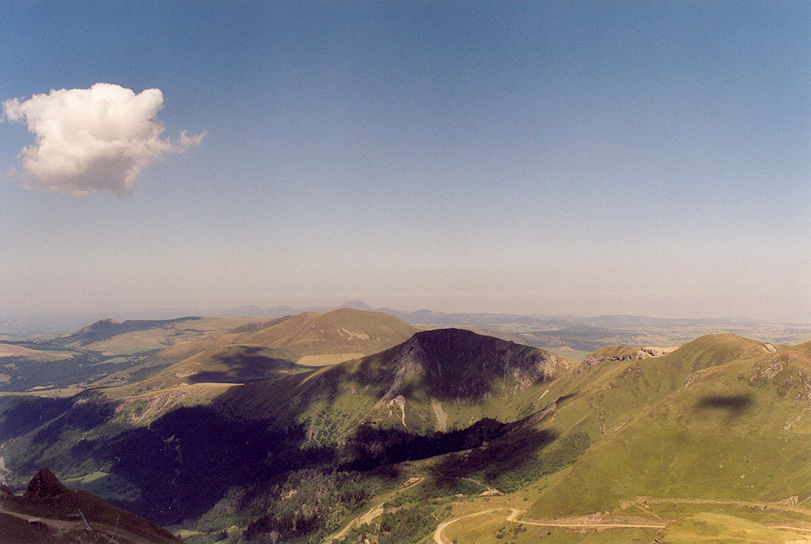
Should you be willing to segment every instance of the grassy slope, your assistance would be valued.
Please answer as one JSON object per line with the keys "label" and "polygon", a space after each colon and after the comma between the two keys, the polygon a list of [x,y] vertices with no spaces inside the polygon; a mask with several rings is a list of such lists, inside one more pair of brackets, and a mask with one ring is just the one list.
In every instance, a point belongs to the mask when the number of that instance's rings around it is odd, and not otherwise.
{"label": "grassy slope", "polygon": [[81,349],[96,351],[111,355],[126,353],[135,353],[165,348],[170,345],[182,342],[225,333],[237,328],[261,322],[261,320],[254,318],[246,318],[190,317],[163,321],[128,321],[117,323],[109,320],[95,323],[73,334],[62,337],[59,341],[65,345]]}
{"label": "grassy slope", "polygon": [[381,313],[343,308],[325,313],[311,312],[290,316],[274,321],[258,330],[246,333],[240,337],[240,343],[257,344],[288,351],[298,357],[316,355],[350,353],[372,354],[389,348],[406,340],[419,330],[397,318]]}
{"label": "grassy slope", "polygon": [[768,543],[797,543],[809,541],[809,533],[804,531],[796,531],[771,527],[736,516],[709,512],[702,512],[687,516],[671,524],[663,533],[662,540],[665,544],[694,544],[703,542],[721,544],[748,544],[757,542]]}
{"label": "grassy slope", "polygon": [[322,355],[332,359],[348,354],[368,354],[388,348],[403,341],[413,334],[414,328],[393,317],[378,313],[347,309],[323,313],[306,313],[275,320],[267,324],[247,326],[223,335],[178,344],[159,353],[156,358],[160,360],[171,360],[180,356],[190,355],[139,383],[139,391],[202,381],[236,383],[274,377],[287,373],[296,373],[302,371],[291,362],[302,358],[317,359]]}
{"label": "grassy slope", "polygon": [[[343,439],[364,422],[423,434],[435,431],[464,428],[486,416],[505,422],[517,420],[547,406],[556,397],[543,394],[551,386],[538,373],[533,381],[518,371],[519,360],[532,369],[544,357],[556,376],[565,373],[565,369],[576,366],[575,362],[536,349],[456,330],[458,346],[433,346],[435,353],[422,353],[423,359],[415,360],[412,355],[412,340],[394,348],[360,359],[281,380],[246,386],[232,390],[221,402],[245,418],[271,417],[278,421],[306,423],[310,437],[319,444]],[[429,331],[416,337],[438,336],[442,331]],[[466,389],[463,384],[477,384]]]}
{"label": "grassy slope", "polygon": [[[646,529],[580,530],[524,525],[506,521],[506,511],[474,516],[449,526],[445,535],[459,542],[649,542],[656,538],[663,542],[793,542],[810,536],[808,532],[788,530],[785,525],[811,526],[811,342],[771,352],[768,346],[732,335],[705,336],[662,358],[583,365],[549,385],[551,390],[565,398],[552,418],[545,418],[537,427],[557,432],[557,444],[576,431],[589,433],[593,445],[573,464],[554,473],[536,476],[537,482],[502,498],[460,497],[445,518],[483,511],[494,506],[529,508],[525,519],[549,519],[602,512],[611,519],[638,517],[669,522],[665,530]],[[536,471],[555,450],[555,443],[543,450],[536,463]]]}
{"label": "grassy slope", "polygon": [[[391,347],[410,337],[416,329],[401,321],[385,314],[348,309],[342,309],[322,314],[311,312],[268,321],[251,320],[227,322],[234,325],[244,322],[242,326],[199,334],[191,337],[182,335],[163,339],[164,344],[175,342],[146,359],[143,365],[108,376],[94,385],[106,387],[139,381],[137,391],[143,391],[201,381],[239,383],[278,375],[282,366],[289,366],[288,371],[302,371],[289,365],[281,364],[285,360],[315,366],[336,364],[348,359],[366,355]],[[125,338],[116,337],[107,341],[125,342]],[[149,334],[159,334],[150,328]],[[211,318],[203,318],[204,324]],[[142,378],[136,372],[149,377]]]}
{"label": "grassy slope", "polygon": [[691,497],[748,500],[776,500],[799,494],[803,499],[811,495],[811,433],[809,404],[811,389],[810,365],[806,347],[784,349],[773,355],[756,342],[729,335],[702,337],[667,357],[621,363],[597,371],[598,376],[580,393],[580,398],[561,410],[556,424],[571,424],[573,411],[584,418],[577,425],[595,428],[595,415],[606,438],[587,452],[569,472],[548,483],[530,512],[536,517],[554,517],[616,509],[622,501],[642,495],[665,497]]}
{"label": "grassy slope", "polygon": [[270,378],[297,371],[296,365],[289,359],[289,355],[285,352],[259,345],[234,344],[205,350],[161,370],[132,386],[135,391],[147,391],[197,383],[238,383]]}
{"label": "grassy slope", "polygon": [[21,358],[41,362],[63,360],[71,357],[77,353],[73,351],[62,351],[35,349],[17,345],[0,342],[0,359],[5,358]]}

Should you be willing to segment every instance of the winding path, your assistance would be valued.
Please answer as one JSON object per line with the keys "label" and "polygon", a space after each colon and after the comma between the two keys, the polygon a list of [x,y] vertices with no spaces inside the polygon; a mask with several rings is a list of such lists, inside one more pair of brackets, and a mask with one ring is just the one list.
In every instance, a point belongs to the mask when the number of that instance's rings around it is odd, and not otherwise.
{"label": "winding path", "polygon": [[[444,535],[445,529],[452,524],[462,520],[481,515],[498,511],[506,510],[510,511],[505,520],[509,522],[535,526],[577,529],[631,529],[635,528],[652,529],[662,529],[666,528],[666,523],[630,523],[614,522],[562,520],[520,520],[516,518],[526,511],[509,507],[499,507],[474,512],[443,521],[437,527],[433,535],[434,544],[452,544],[451,540]],[[733,505],[741,507],[756,508],[764,510],[769,509],[800,513],[811,516],[811,511],[800,506],[765,502],[691,498],[667,498],[642,496],[636,498],[634,502],[638,504],[659,504],[663,503],[680,504],[696,504]],[[772,525],[766,525],[776,529],[788,530],[811,533],[811,529],[807,528],[784,525]]]}
{"label": "winding path", "polygon": [[416,486],[424,481],[426,477],[415,477],[405,482],[402,487],[387,495],[386,501],[381,502],[363,514],[357,516],[351,520],[337,533],[324,540],[325,544],[328,544],[336,540],[343,538],[353,527],[362,525],[368,523],[384,513],[384,503],[393,496]]}
{"label": "winding path", "polygon": [[475,512],[450,519],[440,523],[434,532],[433,537],[435,544],[453,544],[448,538],[443,535],[444,531],[448,526],[461,520],[501,510],[510,510],[511,512],[507,518],[510,522],[515,520],[513,519],[523,511],[507,507],[503,507],[499,508],[494,508]]}
{"label": "winding path", "polygon": [[663,523],[631,523],[609,522],[588,522],[560,521],[520,520],[516,518],[526,510],[524,510],[508,507],[500,507],[475,512],[447,520],[439,524],[434,532],[433,537],[435,544],[452,544],[452,541],[445,536],[444,532],[447,527],[452,524],[462,520],[480,515],[502,510],[509,510],[510,514],[506,518],[507,522],[546,527],[554,527],[580,529],[594,529],[598,530],[609,529],[643,528],[648,529],[663,529],[666,525]]}
{"label": "winding path", "polygon": [[60,535],[73,530],[84,528],[84,524],[78,521],[70,521],[30,515],[7,509],[0,503],[0,514],[18,518],[28,523],[36,523],[47,527],[55,531]]}

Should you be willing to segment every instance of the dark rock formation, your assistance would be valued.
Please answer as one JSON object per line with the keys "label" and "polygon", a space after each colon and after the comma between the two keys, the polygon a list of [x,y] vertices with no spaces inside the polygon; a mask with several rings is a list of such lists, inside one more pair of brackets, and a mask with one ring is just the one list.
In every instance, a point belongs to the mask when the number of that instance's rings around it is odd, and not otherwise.
{"label": "dark rock formation", "polygon": [[31,479],[23,496],[25,499],[38,500],[49,499],[64,494],[70,490],[61,483],[57,477],[47,468],[43,468]]}

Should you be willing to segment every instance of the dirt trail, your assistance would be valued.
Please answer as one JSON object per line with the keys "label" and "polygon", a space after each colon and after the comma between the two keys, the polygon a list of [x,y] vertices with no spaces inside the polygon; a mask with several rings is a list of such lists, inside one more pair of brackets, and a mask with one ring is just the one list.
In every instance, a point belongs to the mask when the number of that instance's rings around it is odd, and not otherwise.
{"label": "dirt trail", "polygon": [[406,481],[403,486],[386,496],[386,500],[378,504],[363,514],[357,516],[351,520],[337,533],[325,539],[324,543],[328,544],[336,540],[343,538],[353,527],[360,526],[370,522],[384,513],[384,504],[392,497],[402,492],[412,488],[424,481],[426,477],[415,477]]}
{"label": "dirt trail", "polygon": [[788,525],[779,525],[766,523],[765,525],[770,528],[775,529],[792,531],[797,532],[811,533],[811,528],[807,528],[799,527]]}
{"label": "dirt trail", "polygon": [[[503,507],[483,510],[467,514],[441,522],[434,531],[433,538],[435,544],[451,544],[450,540],[444,534],[445,529],[452,524],[465,519],[497,511],[506,510],[510,511],[504,521],[534,526],[567,528],[574,529],[593,529],[597,530],[642,528],[647,529],[662,529],[666,528],[666,523],[618,522],[580,519],[536,520],[520,520],[516,518],[526,511],[509,507]],[[697,504],[730,505],[766,510],[770,509],[811,515],[811,510],[797,506],[765,502],[691,498],[665,498],[642,496],[635,498],[636,504]],[[811,533],[811,528],[806,528],[783,525],[767,525],[771,528]]]}
{"label": "dirt trail", "polygon": [[35,520],[39,523],[52,529],[62,534],[72,530],[84,528],[84,524],[79,521],[70,521],[45,518],[21,513],[4,508],[2,504],[0,504],[0,514],[4,514],[22,519],[28,522]]}
{"label": "dirt trail", "polygon": [[668,498],[645,496],[640,496],[635,498],[636,504],[695,504],[730,505],[763,510],[773,510],[799,513],[811,516],[811,509],[790,505],[773,502],[763,502],[732,500],[693,498],[688,497],[680,498]]}
{"label": "dirt trail", "polygon": [[594,529],[598,530],[609,529],[641,528],[652,529],[663,529],[666,525],[662,523],[628,523],[614,522],[563,520],[520,520],[516,518],[526,511],[509,507],[502,507],[479,511],[447,520],[438,525],[433,536],[435,544],[451,544],[450,540],[443,533],[448,526],[461,520],[501,510],[507,510],[511,511],[504,521],[520,524],[547,527],[554,527],[580,529]]}
{"label": "dirt trail", "polygon": [[622,528],[638,528],[661,529],[665,528],[666,524],[662,523],[658,524],[654,523],[645,524],[639,523],[594,522],[570,522],[572,523],[549,521],[515,520],[506,520],[527,525],[550,527],[575,528],[605,529]]}
{"label": "dirt trail", "polygon": [[452,541],[446,537],[443,534],[446,527],[461,520],[501,510],[510,510],[511,512],[507,519],[510,520],[521,513],[523,511],[508,507],[503,507],[499,508],[494,508],[475,512],[447,520],[439,524],[434,532],[433,537],[435,544],[452,544]]}

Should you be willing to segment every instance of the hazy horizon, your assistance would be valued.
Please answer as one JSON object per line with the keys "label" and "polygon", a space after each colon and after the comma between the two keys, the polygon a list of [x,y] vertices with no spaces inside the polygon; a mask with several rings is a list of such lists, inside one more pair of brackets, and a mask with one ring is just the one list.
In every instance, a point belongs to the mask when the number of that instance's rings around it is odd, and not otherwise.
{"label": "hazy horizon", "polygon": [[[84,325],[103,319],[111,319],[121,322],[128,320],[162,320],[197,316],[206,317],[231,316],[254,317],[275,317],[282,310],[294,313],[310,311],[324,312],[347,307],[370,311],[416,312],[427,311],[443,314],[500,315],[511,315],[527,317],[569,318],[573,319],[607,317],[635,317],[655,319],[696,321],[707,320],[736,320],[757,322],[807,325],[811,324],[811,315],[801,314],[783,316],[723,315],[647,314],[627,312],[555,312],[502,310],[495,308],[489,310],[471,305],[458,305],[438,306],[429,302],[422,305],[409,303],[412,299],[401,304],[393,303],[372,303],[358,298],[348,299],[319,299],[301,298],[285,302],[261,304],[249,303],[240,305],[208,306],[197,305],[147,308],[115,308],[53,312],[29,311],[16,313],[0,312],[0,324],[12,322],[17,319],[39,327],[52,323],[67,322]],[[5,332],[0,326],[0,333]]]}
{"label": "hazy horizon", "polygon": [[0,23],[0,240],[6,254],[0,265],[1,315],[103,315],[119,319],[180,308],[214,313],[248,305],[333,306],[356,298],[375,308],[528,314],[623,315],[696,318],[739,317],[780,321],[811,320],[811,61],[811,5],[806,2],[609,4],[594,2],[408,4],[404,3],[46,3],[10,2]]}

